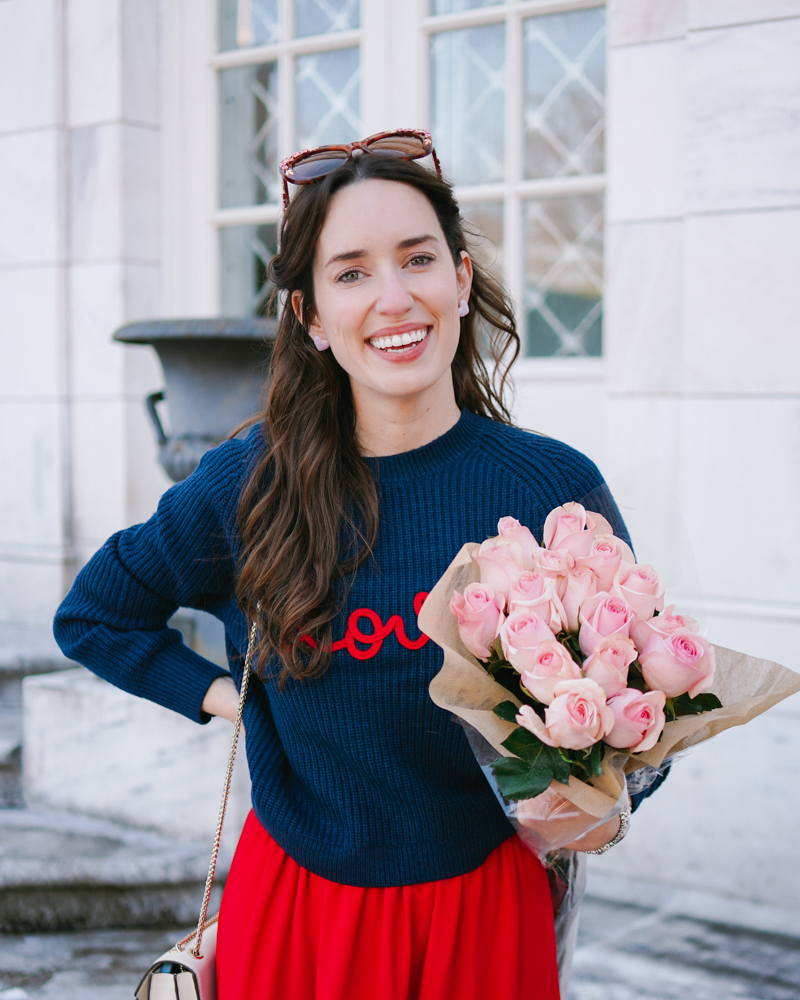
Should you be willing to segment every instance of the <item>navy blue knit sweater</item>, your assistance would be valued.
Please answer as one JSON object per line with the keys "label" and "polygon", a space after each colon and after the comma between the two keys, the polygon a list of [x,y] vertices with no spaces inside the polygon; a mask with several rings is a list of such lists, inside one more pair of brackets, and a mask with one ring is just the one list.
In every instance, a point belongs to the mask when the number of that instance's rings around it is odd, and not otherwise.
{"label": "navy blue knit sweater", "polygon": [[[455,876],[476,868],[512,831],[459,726],[430,700],[427,686],[442,664],[442,651],[417,631],[415,610],[463,544],[495,534],[500,516],[515,515],[540,538],[545,516],[555,506],[602,489],[603,481],[593,462],[564,444],[464,412],[452,430],[419,450],[368,461],[379,484],[381,519],[375,555],[356,572],[343,613],[334,624],[335,651],[328,671],[317,680],[287,683],[281,692],[273,681],[252,683],[244,716],[254,812],[279,845],[301,865],[330,880],[360,886],[402,885]],[[226,673],[189,649],[166,622],[179,606],[204,609],[224,622],[231,671],[238,686],[247,636],[246,623],[234,597],[236,559],[241,548],[235,517],[240,490],[266,444],[258,426],[243,440],[230,440],[206,455],[191,478],[165,492],[151,520],[113,535],[81,572],[56,616],[55,635],[65,654],[121,688],[203,723],[202,700],[212,680]],[[617,532],[625,533],[615,509],[605,509]],[[382,640],[363,641],[376,630],[386,633]]]}

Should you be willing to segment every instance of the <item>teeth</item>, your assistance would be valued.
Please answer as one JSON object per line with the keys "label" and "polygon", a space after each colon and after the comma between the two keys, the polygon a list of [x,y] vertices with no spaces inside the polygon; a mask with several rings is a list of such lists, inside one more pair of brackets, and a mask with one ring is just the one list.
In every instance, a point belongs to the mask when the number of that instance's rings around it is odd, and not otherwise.
{"label": "teeth", "polygon": [[382,337],[376,337],[371,339],[370,344],[378,349],[385,350],[391,348],[398,348],[406,346],[422,341],[427,334],[427,328],[421,328],[413,331]]}

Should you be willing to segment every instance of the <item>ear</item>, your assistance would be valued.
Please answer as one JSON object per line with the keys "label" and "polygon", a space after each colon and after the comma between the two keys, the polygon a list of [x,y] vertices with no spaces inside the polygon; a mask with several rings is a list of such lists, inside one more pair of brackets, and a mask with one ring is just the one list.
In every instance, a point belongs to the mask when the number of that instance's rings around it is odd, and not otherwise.
{"label": "ear", "polygon": [[465,251],[461,251],[461,262],[456,269],[456,274],[458,286],[458,299],[468,301],[471,289],[473,273],[472,263],[468,253]]}
{"label": "ear", "polygon": [[[306,325],[303,315],[303,298],[301,290],[294,290],[291,295],[291,302],[292,308],[298,320],[302,325]],[[323,335],[322,327],[316,321],[316,316],[312,313],[308,318],[307,331],[311,337]]]}

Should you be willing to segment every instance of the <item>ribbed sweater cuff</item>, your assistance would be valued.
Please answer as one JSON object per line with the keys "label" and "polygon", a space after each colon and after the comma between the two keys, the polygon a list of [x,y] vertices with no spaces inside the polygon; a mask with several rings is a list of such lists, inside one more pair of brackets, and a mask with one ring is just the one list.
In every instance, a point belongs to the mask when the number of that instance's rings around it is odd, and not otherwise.
{"label": "ribbed sweater cuff", "polygon": [[201,710],[202,701],[212,682],[219,677],[230,677],[229,672],[205,659],[184,644],[176,643],[159,651],[148,664],[147,670],[142,676],[135,694],[157,702],[199,723],[207,723],[211,716]]}

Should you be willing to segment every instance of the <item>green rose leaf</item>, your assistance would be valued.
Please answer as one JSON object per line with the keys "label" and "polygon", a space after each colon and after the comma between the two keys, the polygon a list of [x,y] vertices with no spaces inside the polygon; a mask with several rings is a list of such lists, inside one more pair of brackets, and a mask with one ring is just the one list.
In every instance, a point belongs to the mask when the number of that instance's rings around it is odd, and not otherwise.
{"label": "green rose leaf", "polygon": [[553,778],[552,772],[545,766],[531,765],[527,762],[517,761],[517,764],[522,764],[525,770],[520,770],[517,766],[509,764],[510,758],[501,758],[492,764],[499,789],[505,798],[514,801],[536,797],[548,788]]}
{"label": "green rose leaf", "polygon": [[511,758],[501,757],[491,765],[501,793],[508,799],[517,800],[535,797],[545,790],[553,780],[565,784],[569,783],[570,765],[555,748],[550,747],[522,727],[518,727],[502,744],[517,756]]}
{"label": "green rose leaf", "polygon": [[493,712],[502,719],[509,722],[516,722],[516,716],[520,710],[512,701],[506,701],[497,705],[493,708]]}
{"label": "green rose leaf", "polygon": [[672,700],[673,704],[673,710],[676,717],[699,714],[722,707],[722,703],[717,696],[709,692],[705,692],[697,695],[695,698],[690,698],[688,693],[682,695]]}
{"label": "green rose leaf", "polygon": [[547,747],[540,739],[523,727],[517,727],[502,744],[504,746],[518,757],[528,761],[534,761],[539,759],[543,749]]}

